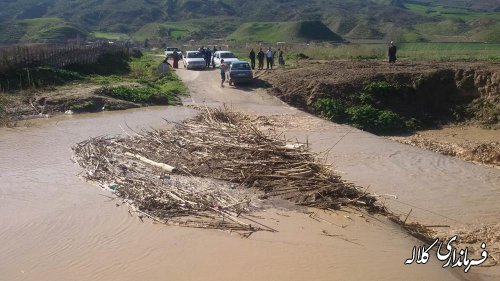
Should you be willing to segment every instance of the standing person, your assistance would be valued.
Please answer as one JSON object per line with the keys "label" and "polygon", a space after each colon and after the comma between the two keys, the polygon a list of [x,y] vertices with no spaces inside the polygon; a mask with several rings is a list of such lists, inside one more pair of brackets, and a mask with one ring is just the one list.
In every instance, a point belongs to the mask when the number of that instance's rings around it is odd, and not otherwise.
{"label": "standing person", "polygon": [[254,49],[252,48],[250,52],[249,57],[251,61],[251,68],[254,69],[255,69],[255,61],[256,55]]}
{"label": "standing person", "polygon": [[389,64],[390,63],[392,64],[396,62],[397,58],[396,59],[397,48],[393,41],[391,41],[390,44],[388,51],[389,60]]}
{"label": "standing person", "polygon": [[285,64],[283,56],[283,51],[280,49],[278,49],[279,65],[282,66]]}
{"label": "standing person", "polygon": [[271,47],[269,47],[266,53],[266,59],[267,65],[267,69],[272,69],[273,65],[273,62],[274,54],[271,49]]}
{"label": "standing person", "polygon": [[228,70],[228,65],[224,63],[224,61],[222,58],[220,66],[221,83],[221,87],[224,87],[224,83],[226,79],[226,73]]}
{"label": "standing person", "polygon": [[212,68],[216,69],[214,68],[216,67],[215,65],[215,54],[217,51],[216,46],[213,47],[211,62],[212,62]]}
{"label": "standing person", "polygon": [[176,49],[173,53],[173,68],[178,69],[179,55],[179,54]]}
{"label": "standing person", "polygon": [[207,48],[205,52],[205,56],[204,59],[205,57],[206,67],[208,68],[210,67],[211,59],[212,56],[210,48]]}
{"label": "standing person", "polygon": [[257,55],[258,59],[258,69],[261,70],[263,69],[264,63],[264,59],[265,55],[262,49],[263,48],[261,48]]}

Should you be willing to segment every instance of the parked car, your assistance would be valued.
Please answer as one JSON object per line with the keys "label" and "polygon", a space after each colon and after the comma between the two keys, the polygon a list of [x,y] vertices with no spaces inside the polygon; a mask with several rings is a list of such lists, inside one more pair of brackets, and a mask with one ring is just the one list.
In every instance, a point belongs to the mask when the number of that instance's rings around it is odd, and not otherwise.
{"label": "parked car", "polygon": [[183,63],[185,68],[190,69],[205,69],[206,65],[205,59],[204,59],[202,54],[200,52],[196,51],[186,51],[185,55],[183,57]]}
{"label": "parked car", "polygon": [[179,53],[181,52],[180,49],[179,49],[175,47],[167,47],[165,52],[165,56],[168,58],[172,58],[173,56],[174,51],[177,51]]}
{"label": "parked car", "polygon": [[229,71],[229,84],[232,85],[237,83],[250,82],[253,80],[253,73],[251,67],[249,63],[245,61],[237,61],[231,63]]}
{"label": "parked car", "polygon": [[239,61],[233,53],[229,51],[216,51],[213,55],[213,59],[214,61],[216,66],[219,67],[221,63],[222,58],[226,64],[230,64],[233,62]]}

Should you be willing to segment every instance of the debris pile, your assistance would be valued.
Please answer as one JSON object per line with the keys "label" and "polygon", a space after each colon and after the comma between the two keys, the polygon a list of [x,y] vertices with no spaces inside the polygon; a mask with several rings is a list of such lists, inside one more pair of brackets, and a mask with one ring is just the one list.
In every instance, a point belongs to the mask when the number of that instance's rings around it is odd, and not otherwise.
{"label": "debris pile", "polygon": [[157,221],[195,227],[253,231],[270,230],[261,225],[250,224],[240,219],[242,215],[252,211],[251,199],[230,194],[230,189],[216,188],[201,188],[187,184],[173,184],[169,177],[178,176],[222,181],[244,187],[248,192],[258,190],[261,194],[260,198],[279,197],[304,206],[335,209],[348,205],[364,206],[368,208],[375,207],[375,198],[364,192],[354,185],[344,182],[326,165],[319,162],[316,154],[310,152],[305,144],[288,141],[275,132],[264,133],[256,128],[248,116],[223,108],[219,109],[206,109],[198,116],[185,122],[177,124],[171,129],[146,131],[127,138],[113,137],[103,137],[87,140],[74,146],[75,160],[86,169],[85,178],[108,187],[112,182],[114,191],[118,196],[127,200],[137,209]]}

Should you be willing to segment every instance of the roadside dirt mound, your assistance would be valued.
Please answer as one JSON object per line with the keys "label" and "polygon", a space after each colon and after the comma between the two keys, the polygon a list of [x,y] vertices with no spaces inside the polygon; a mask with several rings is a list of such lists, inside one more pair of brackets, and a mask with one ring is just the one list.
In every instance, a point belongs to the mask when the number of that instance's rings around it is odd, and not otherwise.
{"label": "roadside dirt mound", "polygon": [[272,85],[269,92],[290,104],[303,109],[310,110],[314,103],[321,98],[332,98],[340,100],[348,100],[363,93],[370,82],[384,81],[393,87],[399,95],[393,100],[379,106],[390,108],[400,114],[411,116],[423,111],[431,115],[435,118],[453,105],[459,103],[468,103],[476,99],[473,109],[474,117],[480,122],[493,126],[500,123],[500,64],[494,63],[475,63],[463,62],[449,63],[427,62],[401,62],[395,65],[390,65],[384,62],[350,61],[332,61],[323,63],[315,62],[302,62],[302,67],[295,69],[279,69],[265,74],[260,77]]}

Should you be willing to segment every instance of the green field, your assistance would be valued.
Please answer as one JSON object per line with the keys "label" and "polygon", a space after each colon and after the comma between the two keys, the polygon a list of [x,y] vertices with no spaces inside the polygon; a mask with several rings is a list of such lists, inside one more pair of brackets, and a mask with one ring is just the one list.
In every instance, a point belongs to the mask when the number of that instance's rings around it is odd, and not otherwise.
{"label": "green field", "polygon": [[[403,43],[398,46],[398,60],[437,61],[487,61],[500,62],[500,44],[468,43]],[[387,44],[343,44],[336,46],[329,47],[323,46],[310,47],[298,46],[288,47],[286,50],[286,55],[289,59],[294,60],[298,57],[298,54],[303,54],[311,59],[322,60],[348,59],[361,60],[385,60],[387,56]],[[242,50],[238,53],[244,53]]]}
{"label": "green field", "polygon": [[500,62],[500,44],[467,43],[411,43],[407,44],[402,44],[398,52],[400,58],[404,58],[420,60],[460,61],[472,61],[476,60],[481,61],[495,61]]}
{"label": "green field", "polygon": [[121,41],[125,41],[130,39],[130,37],[126,34],[120,33],[116,33],[98,32],[93,32],[88,35],[91,37],[102,39],[114,40]]}

